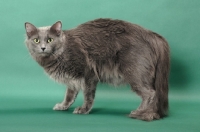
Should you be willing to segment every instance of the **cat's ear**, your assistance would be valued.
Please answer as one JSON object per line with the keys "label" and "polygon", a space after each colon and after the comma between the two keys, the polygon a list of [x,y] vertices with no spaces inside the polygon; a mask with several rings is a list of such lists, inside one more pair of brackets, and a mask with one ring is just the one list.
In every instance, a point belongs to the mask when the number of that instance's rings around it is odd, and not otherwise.
{"label": "cat's ear", "polygon": [[51,26],[50,31],[52,33],[56,35],[57,36],[59,36],[61,34],[62,28],[62,23],[63,22],[59,21],[57,22]]}
{"label": "cat's ear", "polygon": [[35,34],[37,33],[37,29],[33,24],[26,22],[25,25],[26,33],[29,38]]}

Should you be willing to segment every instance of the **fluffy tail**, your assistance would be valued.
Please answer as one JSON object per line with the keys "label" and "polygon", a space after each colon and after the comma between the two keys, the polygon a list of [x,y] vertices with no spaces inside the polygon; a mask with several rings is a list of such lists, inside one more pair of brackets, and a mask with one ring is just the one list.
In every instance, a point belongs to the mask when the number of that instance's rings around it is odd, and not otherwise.
{"label": "fluffy tail", "polygon": [[156,96],[158,100],[157,105],[158,114],[162,117],[166,116],[168,112],[168,81],[170,65],[169,52],[169,47],[167,42],[164,38],[157,34],[155,35],[159,38],[157,38],[157,45],[159,48],[160,52],[158,52],[158,58],[159,58],[157,63],[156,72],[155,82]]}

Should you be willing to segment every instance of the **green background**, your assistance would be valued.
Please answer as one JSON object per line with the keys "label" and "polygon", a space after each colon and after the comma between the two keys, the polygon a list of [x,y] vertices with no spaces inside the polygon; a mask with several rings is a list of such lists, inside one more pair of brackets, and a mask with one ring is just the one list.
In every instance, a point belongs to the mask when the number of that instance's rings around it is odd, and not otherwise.
{"label": "green background", "polygon": [[[56,132],[63,131],[74,132],[78,131],[101,132],[109,132],[150,131],[154,132],[156,131],[177,132],[200,131],[200,91],[199,87],[200,73],[200,36],[200,0],[42,0],[1,0],[0,3],[0,132]],[[45,26],[50,25],[59,20],[63,21],[63,29],[68,29],[73,28],[82,23],[97,18],[107,18],[120,19],[135,23],[159,33],[167,39],[171,48],[171,63],[170,86],[169,98],[170,102],[170,109],[169,116],[158,121],[148,122],[128,118],[127,116],[131,110],[136,109],[141,102],[140,98],[127,87],[114,88],[105,84],[99,84],[96,95],[95,103],[91,114],[87,115],[76,115],[72,114],[74,108],[81,105],[83,101],[82,91],[80,92],[76,101],[68,111],[53,111],[52,107],[63,99],[65,90],[65,86],[50,80],[43,70],[30,56],[25,46],[24,41],[25,36],[24,23],[28,21],[38,26]]]}

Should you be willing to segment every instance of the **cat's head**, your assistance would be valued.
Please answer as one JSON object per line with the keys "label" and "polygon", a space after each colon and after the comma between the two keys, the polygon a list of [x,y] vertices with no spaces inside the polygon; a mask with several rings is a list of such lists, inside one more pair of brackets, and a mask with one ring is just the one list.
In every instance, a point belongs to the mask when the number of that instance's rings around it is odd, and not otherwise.
{"label": "cat's head", "polygon": [[51,26],[45,27],[40,27],[38,28],[36,27],[32,24],[27,22],[25,23],[26,35],[27,36],[25,42],[29,50],[29,51],[33,57],[40,57],[57,55],[62,53],[63,49],[63,45],[65,41],[65,37],[63,32],[62,29],[62,23],[59,21],[57,22]]}

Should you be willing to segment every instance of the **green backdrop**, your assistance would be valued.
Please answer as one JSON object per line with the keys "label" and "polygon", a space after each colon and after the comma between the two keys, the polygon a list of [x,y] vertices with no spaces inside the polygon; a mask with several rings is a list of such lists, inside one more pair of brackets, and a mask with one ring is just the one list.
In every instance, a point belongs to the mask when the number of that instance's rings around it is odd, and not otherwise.
{"label": "green backdrop", "polygon": [[[0,132],[57,132],[61,131],[76,132],[76,131],[107,132],[151,131],[153,132],[157,131],[176,132],[200,131],[200,90],[199,86],[200,74],[200,36],[200,0],[1,0],[0,3]],[[56,83],[48,78],[42,69],[30,56],[25,46],[24,41],[25,36],[24,23],[28,21],[38,26],[43,26],[50,25],[59,20],[63,21],[63,28],[68,29],[73,28],[82,23],[96,18],[106,18],[121,19],[135,23],[159,33],[167,39],[171,48],[171,63],[170,86],[169,101],[170,99],[170,109],[169,116],[158,121],[148,122],[128,118],[127,116],[131,110],[136,109],[141,101],[139,97],[128,88],[114,88],[105,84],[99,84],[98,87],[94,106],[90,115],[76,115],[72,114],[73,109],[77,106],[81,105],[83,101],[81,91],[73,106],[67,111],[53,111],[52,107],[63,99],[65,90],[65,86]]]}

